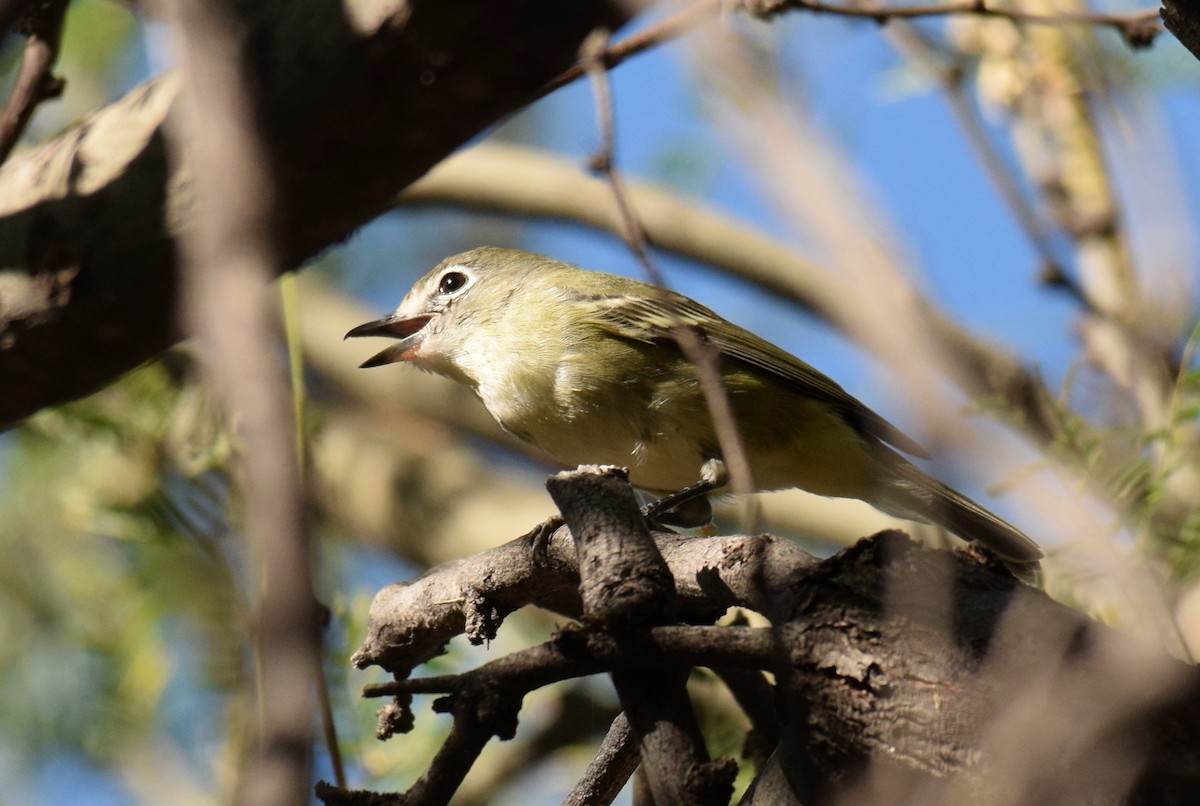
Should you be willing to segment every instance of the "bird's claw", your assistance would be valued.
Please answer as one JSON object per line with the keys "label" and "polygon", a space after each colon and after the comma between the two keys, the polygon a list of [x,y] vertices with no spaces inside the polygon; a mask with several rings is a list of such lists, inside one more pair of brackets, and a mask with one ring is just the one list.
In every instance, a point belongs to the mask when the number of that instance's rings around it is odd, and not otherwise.
{"label": "bird's claw", "polygon": [[642,510],[643,515],[650,523],[687,528],[696,528],[711,523],[713,512],[706,495],[728,483],[728,473],[724,462],[714,458],[706,461],[701,467],[700,480],[684,488],[649,503]]}
{"label": "bird's claw", "polygon": [[522,539],[529,542],[532,562],[536,566],[544,566],[548,564],[548,555],[551,537],[565,522],[561,516],[553,515],[522,536]]}

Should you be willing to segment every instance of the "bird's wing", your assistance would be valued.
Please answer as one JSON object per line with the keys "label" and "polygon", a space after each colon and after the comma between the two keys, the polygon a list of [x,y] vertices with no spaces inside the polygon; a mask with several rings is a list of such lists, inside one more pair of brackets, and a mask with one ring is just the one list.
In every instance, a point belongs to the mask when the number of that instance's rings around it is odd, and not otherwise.
{"label": "bird's wing", "polygon": [[594,321],[606,330],[628,339],[653,343],[674,342],[673,329],[682,326],[690,328],[704,341],[717,348],[724,357],[755,369],[784,383],[800,395],[827,402],[857,429],[914,456],[929,458],[929,454],[915,441],[848,393],[838,384],[811,366],[758,336],[725,320],[706,307],[684,296],[669,292],[660,292],[656,297],[634,294],[594,297],[586,301],[594,306]]}

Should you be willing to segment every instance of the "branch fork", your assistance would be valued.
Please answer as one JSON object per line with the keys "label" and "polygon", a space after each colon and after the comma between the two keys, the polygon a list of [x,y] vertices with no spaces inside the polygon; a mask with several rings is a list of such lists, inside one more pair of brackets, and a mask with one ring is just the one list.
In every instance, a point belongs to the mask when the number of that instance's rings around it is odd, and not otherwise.
{"label": "branch fork", "polygon": [[[370,632],[354,660],[357,666],[380,664],[398,679],[366,688],[364,695],[395,698],[384,713],[389,733],[410,727],[412,694],[441,695],[434,707],[455,717],[450,736],[430,767],[403,797],[404,804],[447,802],[492,736],[512,737],[524,695],[544,685],[595,674],[610,674],[624,713],[613,722],[587,773],[566,801],[573,804],[608,804],[641,762],[637,786],[657,803],[727,803],[738,766],[732,759],[710,759],[684,684],[694,666],[714,670],[752,721],[749,755],[759,773],[742,803],[888,803],[1035,802],[1051,793],[1063,804],[1120,796],[1160,803],[1200,783],[1193,747],[1200,746],[1200,674],[1048,599],[984,556],[919,548],[900,532],[883,532],[821,562],[789,542],[765,535],[694,538],[650,530],[620,469],[587,467],[553,477],[547,484],[567,524],[548,535],[545,548],[552,562],[535,564],[530,540],[519,539],[480,555],[436,568],[409,583],[385,588],[372,604]],[[577,620],[547,642],[504,656],[462,674],[415,678],[408,675],[468,627],[468,612],[488,614],[491,635],[505,613],[535,603]],[[733,605],[766,614],[771,626],[713,625]],[[323,786],[328,803],[378,803]],[[1100,768],[1129,770],[1125,777],[1099,775]],[[1054,734],[1047,725],[1073,726],[1069,736]],[[1145,684],[1130,692],[1129,678]]]}

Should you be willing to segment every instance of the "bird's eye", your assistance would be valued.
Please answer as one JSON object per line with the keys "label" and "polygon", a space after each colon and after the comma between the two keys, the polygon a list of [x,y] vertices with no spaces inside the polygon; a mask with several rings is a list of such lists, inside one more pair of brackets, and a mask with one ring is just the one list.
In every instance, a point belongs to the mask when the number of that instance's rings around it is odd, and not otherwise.
{"label": "bird's eye", "polygon": [[469,279],[467,275],[460,271],[448,271],[440,278],[438,286],[438,293],[443,294],[449,294],[459,290],[467,284]]}

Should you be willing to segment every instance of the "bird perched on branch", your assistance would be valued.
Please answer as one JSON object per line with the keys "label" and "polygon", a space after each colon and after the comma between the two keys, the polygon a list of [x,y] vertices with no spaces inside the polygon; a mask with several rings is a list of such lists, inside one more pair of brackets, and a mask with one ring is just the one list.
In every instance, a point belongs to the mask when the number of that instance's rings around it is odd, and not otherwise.
{"label": "bird perched on branch", "polygon": [[798,488],[823,496],[859,499],[898,517],[937,523],[962,538],[981,542],[1022,575],[1029,576],[1043,555],[1035,543],[1018,529],[919,469],[900,454],[929,458],[919,445],[813,367],[684,296],[636,280],[594,272],[521,250],[481,247],[446,259],[413,286],[392,316],[354,328],[346,337],[381,336],[400,340],[361,364],[368,368],[402,361],[469,385],[502,428],[571,466],[585,463],[627,465],[632,483],[649,491],[676,491],[694,484],[706,465],[722,458],[698,371],[676,340],[682,327],[719,356],[719,371],[757,490]]}

